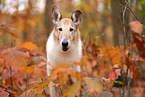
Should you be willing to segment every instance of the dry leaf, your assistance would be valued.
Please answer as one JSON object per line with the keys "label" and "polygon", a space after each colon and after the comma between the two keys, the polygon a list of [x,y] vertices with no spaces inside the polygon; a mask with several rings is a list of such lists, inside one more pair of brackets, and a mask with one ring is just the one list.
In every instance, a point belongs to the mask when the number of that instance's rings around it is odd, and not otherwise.
{"label": "dry leaf", "polygon": [[86,78],[85,81],[88,87],[89,87],[89,91],[94,92],[94,91],[99,92],[99,93],[103,91],[103,84],[99,81],[95,79],[91,78]]}
{"label": "dry leaf", "polygon": [[143,30],[143,26],[140,22],[136,20],[136,21],[131,22],[129,23],[131,27],[131,30],[139,34],[141,34],[141,33]]}
{"label": "dry leaf", "polygon": [[120,71],[122,70],[120,69],[117,69],[113,70],[113,71],[109,73],[109,78],[112,80],[118,79],[118,75],[119,77],[121,75]]}
{"label": "dry leaf", "polygon": [[40,51],[40,49],[36,46],[38,45],[36,45],[31,42],[28,42],[24,43],[18,46],[19,47],[30,50],[35,50]]}
{"label": "dry leaf", "polygon": [[0,89],[0,97],[9,97],[9,93],[4,91],[1,87]]}
{"label": "dry leaf", "polygon": [[70,86],[68,92],[67,93],[67,97],[75,97],[80,89],[81,89],[81,82],[75,82],[74,84]]}
{"label": "dry leaf", "polygon": [[3,51],[1,55],[1,57],[5,60],[5,64],[11,66],[13,70],[17,70],[18,71],[22,74],[24,73],[27,65],[26,61],[26,57],[28,57],[28,54],[25,53],[21,51],[19,51],[15,49],[7,49]]}

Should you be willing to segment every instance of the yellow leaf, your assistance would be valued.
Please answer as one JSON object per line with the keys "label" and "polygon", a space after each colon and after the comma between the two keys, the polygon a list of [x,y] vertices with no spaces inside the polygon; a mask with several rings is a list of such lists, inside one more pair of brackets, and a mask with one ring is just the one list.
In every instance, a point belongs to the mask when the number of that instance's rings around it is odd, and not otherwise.
{"label": "yellow leaf", "polygon": [[69,89],[67,93],[67,97],[75,97],[77,93],[81,88],[81,82],[76,82],[74,83],[73,84],[73,85],[69,87]]}
{"label": "yellow leaf", "polygon": [[46,87],[48,87],[50,81],[47,81],[39,85],[37,86],[39,87],[36,87],[35,93],[39,93]]}
{"label": "yellow leaf", "polygon": [[139,34],[141,34],[141,33],[143,30],[143,26],[140,22],[136,20],[136,21],[131,22],[129,23],[131,27],[131,30]]}
{"label": "yellow leaf", "polygon": [[95,79],[89,78],[85,78],[85,81],[87,85],[89,88],[89,90],[93,92],[94,91],[98,92],[102,92],[103,90],[103,84],[99,81]]}
{"label": "yellow leaf", "polygon": [[31,42],[28,42],[24,43],[18,46],[19,47],[30,50],[35,50],[40,51],[40,49],[36,46],[38,45],[36,45]]}

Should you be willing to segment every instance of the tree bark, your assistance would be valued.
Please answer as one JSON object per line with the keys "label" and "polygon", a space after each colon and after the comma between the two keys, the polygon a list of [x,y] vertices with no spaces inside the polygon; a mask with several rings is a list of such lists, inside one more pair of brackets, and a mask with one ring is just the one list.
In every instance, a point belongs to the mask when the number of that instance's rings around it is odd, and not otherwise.
{"label": "tree bark", "polygon": [[125,38],[123,34],[124,33],[123,28],[124,25],[126,29],[127,32],[127,28],[129,21],[129,12],[130,11],[126,10],[124,18],[124,24],[122,23],[123,17],[123,12],[122,7],[126,5],[125,4],[124,0],[111,0],[111,5],[112,13],[112,17],[113,31],[113,36],[114,46],[124,45],[124,38]]}
{"label": "tree bark", "polygon": [[51,9],[53,4],[53,0],[46,0],[46,4],[45,2],[46,5],[45,6],[44,19],[45,33],[47,37],[52,30],[53,25],[52,20],[51,13]]}

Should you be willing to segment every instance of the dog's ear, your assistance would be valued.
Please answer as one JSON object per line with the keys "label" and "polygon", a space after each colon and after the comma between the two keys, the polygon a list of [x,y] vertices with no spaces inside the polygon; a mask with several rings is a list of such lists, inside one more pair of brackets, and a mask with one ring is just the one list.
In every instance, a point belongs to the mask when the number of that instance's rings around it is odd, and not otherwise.
{"label": "dog's ear", "polygon": [[53,5],[52,10],[52,16],[53,22],[56,26],[62,18],[62,16],[58,7],[59,6]]}
{"label": "dog's ear", "polygon": [[78,26],[81,20],[82,14],[83,13],[79,10],[77,10],[73,12],[71,16],[71,18],[73,22],[76,27]]}

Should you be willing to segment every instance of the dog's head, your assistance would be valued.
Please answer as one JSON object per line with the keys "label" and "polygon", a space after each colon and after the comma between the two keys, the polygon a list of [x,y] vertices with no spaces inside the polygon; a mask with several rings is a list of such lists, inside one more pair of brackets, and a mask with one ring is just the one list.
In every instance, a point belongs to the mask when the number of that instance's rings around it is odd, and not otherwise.
{"label": "dog's head", "polygon": [[52,9],[52,14],[53,22],[55,26],[54,31],[54,35],[57,40],[59,40],[60,46],[61,46],[63,51],[67,51],[70,47],[72,41],[73,42],[78,41],[80,35],[79,35],[80,33],[78,27],[79,24],[81,20],[82,14],[83,13],[79,10],[74,11],[72,14],[70,19],[66,18],[63,18],[62,20],[62,16],[60,12],[60,11],[57,6],[54,5]]}

